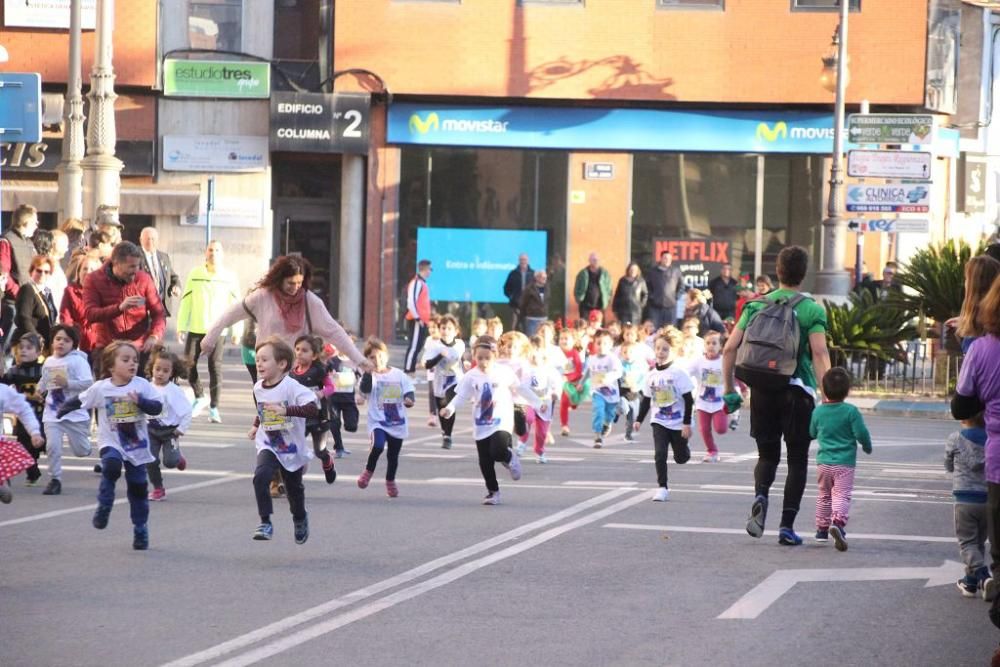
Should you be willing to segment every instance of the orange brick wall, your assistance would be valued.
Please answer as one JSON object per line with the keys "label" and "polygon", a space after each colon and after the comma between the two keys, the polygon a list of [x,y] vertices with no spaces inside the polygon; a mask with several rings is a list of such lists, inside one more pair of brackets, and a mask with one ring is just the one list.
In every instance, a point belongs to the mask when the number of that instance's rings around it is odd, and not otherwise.
{"label": "orange brick wall", "polygon": [[[384,0],[341,0],[336,3],[336,68],[363,67],[379,73],[394,93],[517,97],[611,99],[738,103],[832,103],[832,96],[818,85],[821,61],[839,19],[834,12],[791,12],[789,0],[726,0],[725,12],[657,10],[655,0],[589,0],[582,6],[520,6],[516,0],[463,0],[459,3]],[[923,101],[927,0],[864,0],[862,12],[850,14],[849,33],[851,76],[849,102],[864,99],[883,104],[921,105]]]}
{"label": "orange brick wall", "polygon": [[[151,87],[155,82],[156,68],[157,18],[157,0],[121,0],[115,4],[114,65],[117,86]],[[10,60],[2,66],[4,71],[37,72],[41,73],[43,83],[65,83],[67,78],[69,38],[67,30],[48,30],[24,28],[0,28],[0,42],[9,52]],[[93,63],[95,31],[84,31],[82,38],[83,80],[86,88]]]}

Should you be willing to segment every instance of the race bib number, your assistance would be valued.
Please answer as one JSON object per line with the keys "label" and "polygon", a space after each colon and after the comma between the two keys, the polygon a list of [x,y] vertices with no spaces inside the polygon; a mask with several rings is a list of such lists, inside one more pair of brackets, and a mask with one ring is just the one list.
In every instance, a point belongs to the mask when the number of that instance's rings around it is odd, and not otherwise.
{"label": "race bib number", "polygon": [[275,411],[265,408],[261,408],[261,420],[262,428],[267,432],[272,432],[286,430],[290,430],[291,422],[286,415],[279,414]]}
{"label": "race bib number", "polygon": [[355,375],[353,371],[345,369],[336,374],[335,387],[338,391],[353,391],[355,384]]}
{"label": "race bib number", "polygon": [[112,398],[106,406],[109,422],[116,424],[122,424],[139,422],[140,414],[138,406],[134,401],[126,397]]}
{"label": "race bib number", "polygon": [[380,402],[383,404],[398,404],[402,402],[403,395],[402,386],[398,383],[383,384],[381,390]]}
{"label": "race bib number", "polygon": [[703,372],[702,384],[709,385],[718,386],[722,384],[722,376],[718,371],[712,370],[707,370]]}
{"label": "race bib number", "polygon": [[594,372],[592,376],[593,383],[602,388],[605,384],[606,373],[602,372]]}
{"label": "race bib number", "polygon": [[654,393],[654,399],[657,406],[663,408],[670,406],[676,401],[676,395],[672,385],[667,385],[663,386],[657,387]]}
{"label": "race bib number", "polygon": [[56,367],[54,368],[46,369],[45,373],[46,375],[46,383],[50,385],[57,381],[63,383],[68,382],[68,378],[67,369],[64,367]]}

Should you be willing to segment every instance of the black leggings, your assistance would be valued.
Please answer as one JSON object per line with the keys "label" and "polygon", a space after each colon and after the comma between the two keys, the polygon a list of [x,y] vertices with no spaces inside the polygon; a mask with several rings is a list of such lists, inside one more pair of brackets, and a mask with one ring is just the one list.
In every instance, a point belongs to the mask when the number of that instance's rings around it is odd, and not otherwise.
{"label": "black leggings", "polygon": [[387,448],[387,460],[386,481],[394,481],[397,470],[400,451],[403,443],[402,439],[391,436],[381,429],[376,429],[371,433],[372,443],[366,467],[367,472],[373,473],[383,450]]}
{"label": "black leggings", "polygon": [[512,441],[511,433],[504,431],[497,431],[484,439],[476,441],[480,469],[489,492],[499,492],[499,487],[495,470],[495,463],[507,464],[511,461],[512,453],[511,447]]}
{"label": "black leggings", "polygon": [[344,449],[342,434],[341,429],[351,433],[356,432],[358,428],[359,416],[359,411],[356,403],[353,402],[353,394],[351,402],[329,400],[329,428],[334,440],[334,446],[335,450],[339,451]]}
{"label": "black leggings", "polygon": [[324,466],[328,465],[330,455],[325,443],[326,433],[326,428],[321,429],[317,428],[311,432],[311,436],[313,444],[314,454],[323,462]]}
{"label": "black leggings", "polygon": [[[456,386],[452,384],[446,391],[444,397],[435,397],[437,413],[446,406],[454,399],[456,392]],[[456,417],[454,413],[449,417],[439,417],[442,435],[450,437],[452,435]]]}
{"label": "black leggings", "polygon": [[[193,333],[188,333],[185,342],[184,354],[190,361],[189,374],[188,378],[196,398],[201,398],[203,394],[203,387],[198,374],[198,361],[201,354],[201,345],[205,334]],[[209,380],[210,408],[218,408],[222,377],[222,358],[224,345],[218,343],[207,357]]]}
{"label": "black leggings", "polygon": [[672,448],[674,461],[678,464],[685,464],[690,458],[690,450],[687,439],[683,437],[680,430],[669,429],[660,424],[653,423],[652,428],[654,444],[654,460],[658,486],[666,489],[668,485],[667,458],[668,454],[668,449]]}
{"label": "black leggings", "polygon": [[253,483],[259,514],[262,522],[270,522],[270,517],[273,512],[272,500],[270,494],[270,484],[276,473],[280,473],[284,481],[285,488],[293,520],[300,521],[306,518],[303,478],[303,469],[289,471],[283,468],[274,453],[268,450],[258,451]]}

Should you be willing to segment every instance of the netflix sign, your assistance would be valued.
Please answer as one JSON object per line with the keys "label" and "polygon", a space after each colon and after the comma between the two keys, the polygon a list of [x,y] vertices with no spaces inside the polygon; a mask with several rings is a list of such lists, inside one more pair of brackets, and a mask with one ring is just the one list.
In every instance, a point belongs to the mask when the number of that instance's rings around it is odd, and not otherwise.
{"label": "netflix sign", "polygon": [[653,259],[657,262],[663,252],[669,251],[673,257],[673,263],[679,267],[684,277],[685,285],[689,288],[707,289],[709,281],[720,273],[723,264],[731,263],[731,246],[730,241],[710,239],[655,239]]}

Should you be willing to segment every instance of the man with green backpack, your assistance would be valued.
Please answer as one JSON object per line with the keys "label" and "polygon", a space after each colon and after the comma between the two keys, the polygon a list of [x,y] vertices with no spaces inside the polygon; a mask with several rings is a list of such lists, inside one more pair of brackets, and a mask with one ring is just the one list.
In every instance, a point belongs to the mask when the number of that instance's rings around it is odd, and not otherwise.
{"label": "man with green backpack", "polygon": [[799,246],[788,246],[777,257],[779,288],[758,299],[746,303],[741,316],[726,344],[723,355],[723,373],[726,408],[729,413],[740,407],[741,399],[735,388],[734,376],[750,386],[751,435],[757,443],[759,457],[755,469],[755,499],[745,528],[752,537],[759,538],[763,535],[769,494],[780,460],[782,437],[786,444],[788,466],[779,531],[779,544],[791,546],[803,543],[793,527],[806,484],[810,441],[809,426],[822,378],[831,366],[826,340],[826,309],[798,290],[808,270],[808,252]]}

